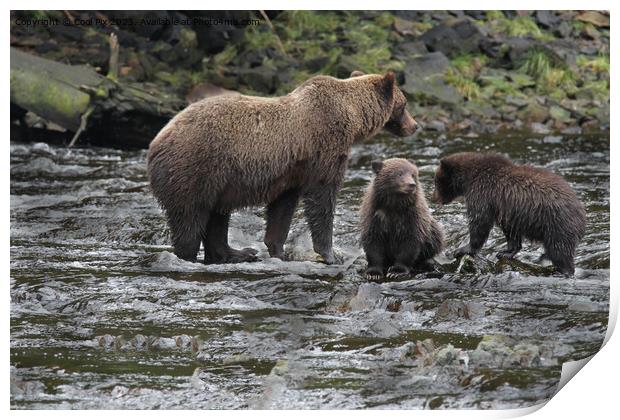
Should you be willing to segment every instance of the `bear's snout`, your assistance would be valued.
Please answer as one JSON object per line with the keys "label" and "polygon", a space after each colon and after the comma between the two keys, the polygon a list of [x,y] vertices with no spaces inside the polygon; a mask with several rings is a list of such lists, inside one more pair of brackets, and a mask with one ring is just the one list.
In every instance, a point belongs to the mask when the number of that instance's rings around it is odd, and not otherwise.
{"label": "bear's snout", "polygon": [[408,113],[410,112],[404,112],[401,121],[401,128],[404,136],[408,136],[412,135],[420,128],[420,124]]}

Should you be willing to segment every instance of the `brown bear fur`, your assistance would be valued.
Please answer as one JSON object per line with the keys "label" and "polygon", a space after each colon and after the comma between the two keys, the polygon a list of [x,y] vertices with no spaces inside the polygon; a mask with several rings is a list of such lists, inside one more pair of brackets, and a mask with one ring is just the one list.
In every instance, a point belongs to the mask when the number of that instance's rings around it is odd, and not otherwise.
{"label": "brown bear fur", "polygon": [[432,258],[440,252],[443,246],[443,234],[439,225],[430,214],[423,190],[418,180],[418,169],[413,163],[404,159],[395,158],[383,161],[374,161],[372,166],[376,176],[366,193],[361,208],[361,241],[368,260],[368,268],[365,275],[368,280],[379,281],[386,275],[390,280],[409,276],[411,269]]}
{"label": "brown bear fur", "polygon": [[337,192],[343,178],[352,144],[372,136],[384,127],[396,135],[411,135],[418,126],[406,109],[406,99],[396,85],[393,72],[385,75],[364,75],[342,80],[326,76],[313,77],[285,96],[273,98],[254,97],[241,95],[213,97],[191,104],[171,120],[159,133],[150,145],[148,153],[148,172],[153,193],[166,213],[176,256],[194,262],[202,241],[205,249],[205,264],[256,260],[256,251],[248,248],[239,251],[228,247],[227,231],[231,211],[247,206],[267,204],[267,221],[265,241],[271,256],[282,258],[283,248],[298,199],[303,199],[315,251],[328,263],[334,263],[332,247],[332,226]]}
{"label": "brown bear fur", "polygon": [[470,243],[456,251],[455,256],[475,255],[484,244],[494,224],[501,228],[507,238],[507,248],[498,254],[498,258],[504,257],[512,258],[520,251],[523,238],[544,243],[545,255],[550,258],[557,270],[567,275],[573,275],[575,249],[585,233],[586,216],[584,206],[564,179],[546,169],[514,164],[507,158],[498,154],[458,153],[442,159],[435,176],[435,186],[432,202],[446,204],[460,196],[464,196],[469,220]]}

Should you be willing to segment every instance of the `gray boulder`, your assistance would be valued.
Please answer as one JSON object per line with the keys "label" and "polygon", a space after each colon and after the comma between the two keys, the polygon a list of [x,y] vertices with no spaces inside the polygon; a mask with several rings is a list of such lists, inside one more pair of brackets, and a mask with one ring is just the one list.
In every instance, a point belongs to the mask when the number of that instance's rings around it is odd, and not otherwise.
{"label": "gray boulder", "polygon": [[448,59],[442,52],[435,52],[412,58],[406,61],[406,66],[404,70],[405,82],[401,87],[405,93],[418,100],[427,100],[433,103],[440,103],[455,104],[461,102],[462,98],[458,91],[453,87],[444,82],[444,75],[446,71],[451,65]]}

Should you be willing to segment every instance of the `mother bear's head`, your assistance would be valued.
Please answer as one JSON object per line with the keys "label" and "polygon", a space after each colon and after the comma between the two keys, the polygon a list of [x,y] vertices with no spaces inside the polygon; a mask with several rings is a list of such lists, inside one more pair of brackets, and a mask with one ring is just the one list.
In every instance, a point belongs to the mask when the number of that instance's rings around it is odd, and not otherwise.
{"label": "mother bear's head", "polygon": [[[388,100],[392,98],[392,111],[390,117],[383,128],[390,133],[399,137],[406,137],[412,135],[420,127],[407,109],[407,100],[404,94],[398,87],[395,80],[395,76],[393,72],[387,72],[379,82],[378,87]],[[358,71],[353,71],[351,77],[365,76],[365,73]]]}

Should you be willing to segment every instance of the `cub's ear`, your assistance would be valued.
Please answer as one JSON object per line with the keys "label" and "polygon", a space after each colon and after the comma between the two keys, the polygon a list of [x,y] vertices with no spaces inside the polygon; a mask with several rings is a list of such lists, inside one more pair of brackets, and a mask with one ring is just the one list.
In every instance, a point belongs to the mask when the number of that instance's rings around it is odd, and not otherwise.
{"label": "cub's ear", "polygon": [[351,77],[356,77],[365,75],[366,74],[362,72],[357,70],[353,70],[350,76]]}
{"label": "cub's ear", "polygon": [[374,173],[377,174],[379,173],[383,166],[383,162],[382,161],[377,159],[378,160],[374,160],[371,162],[371,166]]}
{"label": "cub's ear", "polygon": [[380,81],[379,86],[380,93],[385,97],[388,102],[393,98],[393,92],[395,84],[395,75],[393,72],[389,72],[384,75]]}
{"label": "cub's ear", "polygon": [[442,158],[441,160],[440,158],[440,166],[445,172],[449,172],[452,170],[453,166],[451,161],[446,158]]}

